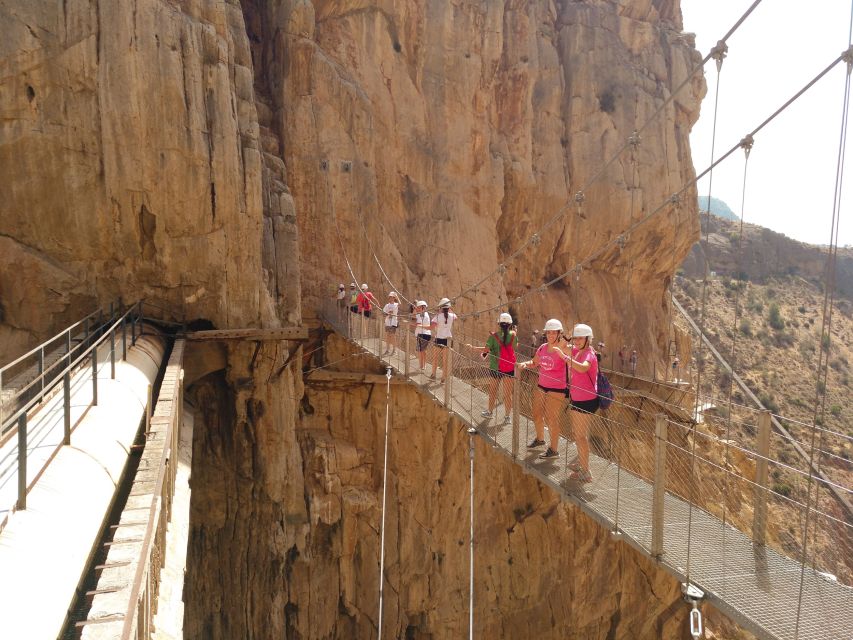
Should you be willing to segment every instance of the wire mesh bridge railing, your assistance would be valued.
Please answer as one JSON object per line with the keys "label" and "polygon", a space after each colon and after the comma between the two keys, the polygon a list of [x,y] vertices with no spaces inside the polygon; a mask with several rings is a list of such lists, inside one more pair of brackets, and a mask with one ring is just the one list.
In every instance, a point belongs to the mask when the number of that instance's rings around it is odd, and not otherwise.
{"label": "wire mesh bridge railing", "polygon": [[[430,344],[424,370],[419,367],[417,343],[408,317],[401,314],[395,336],[389,343],[382,317],[366,318],[329,302],[320,315],[337,331],[410,380],[469,425],[496,448],[640,552],[657,559],[660,565],[681,581],[699,588],[719,610],[759,637],[779,639],[853,638],[853,539],[848,512],[832,497],[835,490],[850,499],[850,461],[835,455],[836,474],[818,479],[809,467],[789,455],[790,444],[771,429],[770,414],[741,406],[724,417],[696,414],[697,398],[687,386],[633,378],[610,372],[615,394],[613,405],[594,416],[589,435],[591,483],[579,483],[571,473],[577,447],[571,436],[571,415],[566,402],[554,427],[560,431],[559,457],[540,459],[540,450],[527,448],[535,433],[530,407],[536,386],[536,372],[517,368],[512,384],[495,380],[480,353],[489,335],[463,319],[454,322],[451,347],[438,351]],[[851,437],[836,433],[821,439],[850,448]]]}

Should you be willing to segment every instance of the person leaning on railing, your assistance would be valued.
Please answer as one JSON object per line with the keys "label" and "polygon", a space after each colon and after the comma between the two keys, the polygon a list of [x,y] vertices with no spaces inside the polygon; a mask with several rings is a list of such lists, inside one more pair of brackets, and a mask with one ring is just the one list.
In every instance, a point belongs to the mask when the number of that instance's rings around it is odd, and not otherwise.
{"label": "person leaning on railing", "polygon": [[494,412],[499,384],[503,386],[505,414],[503,424],[511,423],[512,399],[515,372],[516,352],[518,345],[517,331],[512,330],[512,316],[508,313],[501,313],[499,317],[499,333],[491,332],[484,346],[476,346],[469,344],[465,345],[472,349],[480,350],[483,358],[489,357],[489,372],[491,377],[489,390],[488,409],[481,412],[482,417],[491,418]]}
{"label": "person leaning on railing", "polygon": [[382,355],[394,355],[396,351],[396,332],[398,325],[398,321],[399,301],[396,292],[392,291],[388,293],[388,302],[382,309],[384,317],[384,332],[385,342],[387,346],[383,351]]}

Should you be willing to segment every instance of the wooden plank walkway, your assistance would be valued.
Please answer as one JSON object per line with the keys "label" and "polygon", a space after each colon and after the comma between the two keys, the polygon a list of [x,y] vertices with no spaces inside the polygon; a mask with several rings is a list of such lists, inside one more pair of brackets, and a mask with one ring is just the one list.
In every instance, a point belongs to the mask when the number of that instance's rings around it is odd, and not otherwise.
{"label": "wooden plank walkway", "polygon": [[[688,519],[692,517],[690,540],[690,582],[703,590],[714,606],[760,638],[776,640],[804,640],[853,639],[853,590],[808,567],[801,573],[800,561],[784,556],[768,547],[754,544],[748,536],[703,510],[668,492],[664,501],[664,553],[658,560],[661,566],[682,582],[686,581],[688,550]],[[475,386],[453,377],[449,409],[523,469],[554,489],[566,500],[576,505],[607,529],[616,532],[636,550],[650,557],[652,513],[652,483],[619,467],[613,461],[591,454],[590,469],[594,477],[593,483],[581,485],[568,479],[567,460],[575,455],[575,445],[561,438],[559,458],[539,460],[539,451],[525,448],[534,433],[532,421],[524,415],[520,417],[517,458],[512,456],[512,425],[499,423],[498,417],[484,418],[479,414],[488,404],[487,395]],[[411,357],[409,380],[444,406],[445,384],[428,377],[417,368],[417,357]],[[405,355],[399,348],[394,356],[381,356],[384,344],[375,337],[354,342],[401,374],[405,371]],[[799,624],[797,618],[801,579],[803,584]]]}

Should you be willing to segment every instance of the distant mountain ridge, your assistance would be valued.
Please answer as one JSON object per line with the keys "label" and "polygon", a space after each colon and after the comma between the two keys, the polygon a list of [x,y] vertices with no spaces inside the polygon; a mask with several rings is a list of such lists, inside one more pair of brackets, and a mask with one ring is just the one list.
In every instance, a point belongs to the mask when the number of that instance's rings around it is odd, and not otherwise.
{"label": "distant mountain ridge", "polygon": [[[719,217],[731,220],[739,220],[739,216],[734,213],[727,203],[715,197],[710,197],[710,213]],[[709,196],[698,196],[699,213],[706,213],[709,209],[708,204]]]}
{"label": "distant mountain ridge", "polygon": [[[701,216],[701,242],[696,242],[682,264],[682,272],[689,278],[701,278],[706,270],[731,277],[761,283],[773,278],[788,276],[801,276],[817,286],[826,281],[827,256],[828,248],[824,246],[810,245],[757,225],[744,223],[741,237],[740,224],[719,216]],[[853,298],[853,250],[844,246],[838,249],[836,267],[836,291],[849,299]]]}

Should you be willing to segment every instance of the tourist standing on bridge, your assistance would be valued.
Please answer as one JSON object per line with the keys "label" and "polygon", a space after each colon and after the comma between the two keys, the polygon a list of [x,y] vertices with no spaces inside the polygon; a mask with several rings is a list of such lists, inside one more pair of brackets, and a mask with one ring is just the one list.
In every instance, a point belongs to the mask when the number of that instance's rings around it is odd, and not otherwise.
{"label": "tourist standing on bridge", "polygon": [[439,313],[432,318],[432,326],[434,330],[434,343],[435,347],[433,353],[431,379],[436,379],[436,372],[438,359],[440,353],[442,360],[442,370],[443,372],[442,381],[445,380],[447,373],[447,360],[448,356],[447,352],[448,348],[452,347],[452,327],[453,323],[457,317],[451,310],[451,301],[447,298],[442,298],[439,303]]}
{"label": "tourist standing on bridge", "polygon": [[369,290],[369,286],[365,283],[361,285],[361,292],[357,296],[358,308],[359,312],[363,314],[366,319],[371,317],[372,306],[378,306],[379,302]]}
{"label": "tourist standing on bridge", "polygon": [[491,377],[489,390],[488,409],[481,412],[482,417],[491,418],[495,408],[499,384],[503,387],[505,414],[503,424],[511,423],[512,401],[512,395],[514,382],[516,355],[518,344],[517,332],[512,329],[512,316],[505,312],[499,315],[499,333],[491,332],[484,347],[467,344],[469,348],[482,350],[482,357],[489,357],[489,372]]}
{"label": "tourist standing on bridge", "polygon": [[416,347],[420,369],[424,370],[426,366],[426,351],[429,345],[431,338],[431,328],[430,317],[426,309],[427,305],[426,301],[420,300],[415,303],[415,314],[413,322],[415,333],[417,346]]}
{"label": "tourist standing on bridge", "polygon": [[347,297],[346,286],[342,283],[338,285],[338,290],[336,295],[338,314],[338,319],[343,321],[346,317]]}
{"label": "tourist standing on bridge", "polygon": [[567,368],[564,361],[567,356],[558,346],[563,329],[562,324],[558,319],[549,319],[544,326],[546,342],[538,348],[532,360],[520,364],[520,369],[539,368],[538,385],[533,398],[533,416],[536,432],[534,440],[527,447],[534,448],[544,445],[544,428],[547,423],[550,436],[550,446],[538,457],[543,458],[557,457],[560,432],[558,419],[565,402],[567,386]]}
{"label": "tourist standing on bridge", "polygon": [[591,482],[592,478],[589,469],[589,427],[592,416],[599,408],[599,399],[597,385],[597,377],[599,362],[596,351],[591,346],[593,335],[591,327],[585,324],[576,324],[573,330],[571,355],[565,359],[570,369],[569,393],[571,404],[571,426],[577,449],[577,458],[569,465],[573,472],[568,479],[585,483]]}
{"label": "tourist standing on bridge", "polygon": [[383,308],[383,313],[385,318],[384,329],[385,342],[387,346],[382,355],[393,355],[396,351],[396,332],[398,325],[398,321],[399,301],[396,292],[392,291],[388,293],[388,302]]}
{"label": "tourist standing on bridge", "polygon": [[638,355],[636,350],[632,350],[630,357],[630,367],[632,376],[636,376],[637,365],[638,361]]}
{"label": "tourist standing on bridge", "polygon": [[360,295],[355,282],[350,283],[349,299],[350,297],[350,311],[354,314],[359,314],[358,300],[358,296]]}

